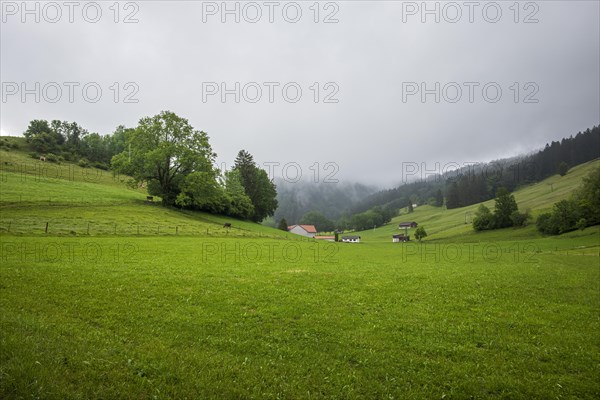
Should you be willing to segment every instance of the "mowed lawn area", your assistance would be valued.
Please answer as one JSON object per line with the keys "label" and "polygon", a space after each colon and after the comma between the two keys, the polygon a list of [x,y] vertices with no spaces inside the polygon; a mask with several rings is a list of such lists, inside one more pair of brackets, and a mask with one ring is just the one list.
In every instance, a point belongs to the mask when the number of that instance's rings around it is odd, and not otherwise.
{"label": "mowed lawn area", "polygon": [[[356,244],[317,242],[253,223],[202,213],[184,212],[147,203],[145,190],[126,188],[123,178],[66,163],[49,167],[18,153],[1,153],[0,242],[0,399],[83,399],[193,399],[216,398],[262,399],[331,398],[397,399],[488,398],[533,399],[596,399],[600,397],[600,230],[597,226],[555,237],[542,237],[533,226],[474,234],[464,216],[475,207],[453,210],[425,206],[391,224],[360,234],[364,242]],[[554,180],[552,189],[542,183],[515,192],[516,199],[536,213],[570,194],[594,163],[587,163]],[[422,243],[391,243],[391,235],[398,232],[396,223],[406,219],[418,221],[431,235]],[[554,194],[542,200],[549,189]]]}
{"label": "mowed lawn area", "polygon": [[573,242],[597,238],[598,228],[588,228],[580,238],[574,238],[557,253],[557,239],[536,239],[536,251],[514,242],[492,242],[504,252],[490,253],[477,248],[458,257],[433,246],[420,255],[417,248],[393,243],[329,244],[267,239],[170,237],[2,237],[2,267],[0,271],[1,344],[0,397],[5,398],[444,398],[599,398],[599,257],[570,250]]}

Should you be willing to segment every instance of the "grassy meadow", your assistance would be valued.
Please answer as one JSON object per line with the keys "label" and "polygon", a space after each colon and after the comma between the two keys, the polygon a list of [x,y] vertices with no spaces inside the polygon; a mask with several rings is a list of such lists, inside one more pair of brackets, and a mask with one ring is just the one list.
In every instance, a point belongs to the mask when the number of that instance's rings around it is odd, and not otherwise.
{"label": "grassy meadow", "polygon": [[[58,165],[63,174],[40,172],[40,163],[18,152],[0,151],[0,399],[124,398],[129,399],[294,399],[298,398],[431,399],[501,398],[506,399],[595,399],[600,397],[600,230],[598,226],[554,237],[541,236],[533,227],[474,233],[465,219],[475,206],[454,210],[419,207],[409,216],[400,216],[384,227],[361,233],[362,244],[317,242],[256,224],[200,213],[185,213],[146,203],[144,190],[131,189],[108,172],[81,168],[68,163]],[[571,193],[584,175],[600,164],[600,160],[574,168],[564,177],[555,176],[514,193],[521,210],[530,208],[535,215]],[[397,223],[407,219],[418,221],[430,235],[421,243],[391,243],[391,234],[398,232]],[[223,229],[224,222],[232,222],[232,229]]]}

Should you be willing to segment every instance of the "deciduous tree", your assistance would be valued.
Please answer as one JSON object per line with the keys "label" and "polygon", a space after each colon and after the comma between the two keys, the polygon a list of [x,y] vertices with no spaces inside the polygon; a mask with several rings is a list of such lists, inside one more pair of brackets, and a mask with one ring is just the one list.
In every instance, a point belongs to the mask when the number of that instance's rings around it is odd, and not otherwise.
{"label": "deciduous tree", "polygon": [[[183,185],[189,188],[192,181],[198,183],[204,182],[208,185],[207,175],[196,175],[186,181],[187,176],[194,173],[214,174],[213,162],[216,156],[209,143],[208,135],[204,132],[195,130],[186,119],[180,117],[170,111],[164,111],[155,116],[143,118],[139,121],[138,127],[127,135],[126,150],[112,158],[112,166],[120,172],[132,176],[136,183],[147,182],[150,194],[160,196],[164,205],[174,205]],[[214,186],[211,181],[210,186]]]}

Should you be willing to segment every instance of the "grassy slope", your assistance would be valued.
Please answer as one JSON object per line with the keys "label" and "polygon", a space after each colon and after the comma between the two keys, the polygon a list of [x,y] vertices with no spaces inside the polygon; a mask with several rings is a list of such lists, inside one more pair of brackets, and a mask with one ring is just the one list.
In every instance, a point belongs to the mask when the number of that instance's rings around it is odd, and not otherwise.
{"label": "grassy slope", "polygon": [[[598,226],[556,237],[540,237],[532,227],[474,234],[464,223],[464,209],[448,210],[420,207],[410,217],[425,226],[431,235],[425,243],[391,244],[392,225],[361,233],[366,240],[359,245],[285,240],[288,234],[255,224],[235,221],[231,233],[220,232],[224,218],[200,213],[182,213],[144,204],[145,193],[128,189],[108,176],[99,184],[79,179],[41,179],[4,170],[2,176],[0,298],[0,398],[444,398],[599,398],[600,275],[597,246]],[[556,200],[541,197],[544,185],[520,190],[516,198],[534,209],[547,207]],[[565,196],[590,166],[581,166],[559,180],[553,193]],[[172,231],[133,233],[134,225],[179,227],[194,236],[176,237]],[[19,154],[0,152],[0,168],[8,157],[32,163]],[[44,236],[39,225],[51,218],[51,233]],[[104,228],[82,233],[89,220]],[[45,198],[53,187],[56,201]],[[121,228],[115,236],[110,227],[115,223]],[[84,171],[73,166],[75,177]]]}
{"label": "grassy slope", "polygon": [[[0,180],[2,187],[0,194],[0,232],[29,235],[45,234],[45,223],[49,222],[49,235],[176,235],[247,236],[291,237],[289,233],[253,223],[199,212],[183,212],[146,203],[146,194],[143,189],[135,190],[125,187],[126,177],[114,177],[110,172],[89,168],[81,168],[71,163],[56,164],[39,162],[20,152],[8,152],[0,150]],[[223,229],[224,222],[232,222],[232,229]]]}
{"label": "grassy slope", "polygon": [[[522,229],[506,229],[490,232],[477,233],[473,231],[470,221],[480,204],[449,210],[444,208],[425,206],[417,207],[412,214],[404,214],[393,219],[388,225],[372,230],[360,232],[362,239],[369,241],[380,241],[391,242],[391,235],[405,231],[397,229],[398,223],[406,221],[415,221],[425,228],[428,234],[427,241],[444,239],[455,241],[472,241],[489,240],[489,238],[511,240],[517,238],[523,238],[528,239],[541,237],[532,225]],[[581,179],[594,169],[600,166],[600,159],[573,168],[563,177],[556,175],[538,183],[524,187],[514,192],[515,197],[520,210],[530,209],[534,216],[545,210],[550,209],[555,202],[567,198],[581,184]],[[483,203],[493,210],[494,199]],[[470,223],[465,224],[465,218]]]}

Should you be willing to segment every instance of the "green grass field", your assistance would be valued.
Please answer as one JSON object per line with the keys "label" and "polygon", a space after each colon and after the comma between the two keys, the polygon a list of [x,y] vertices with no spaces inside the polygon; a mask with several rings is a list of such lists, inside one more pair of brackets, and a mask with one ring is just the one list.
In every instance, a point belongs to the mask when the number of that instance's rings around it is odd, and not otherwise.
{"label": "green grass field", "polygon": [[[0,205],[0,398],[129,398],[133,399],[268,398],[462,399],[467,398],[546,399],[597,399],[600,395],[600,230],[597,226],[555,237],[540,236],[533,227],[473,233],[464,215],[476,207],[448,210],[424,206],[386,226],[361,233],[362,244],[315,242],[256,224],[198,213],[184,213],[145,203],[143,190],[132,190],[106,172],[98,173],[66,164],[59,166],[72,174],[52,175],[36,172],[38,162],[18,153],[0,151],[1,184]],[[567,174],[517,191],[516,197],[521,209],[531,208],[534,215],[569,194],[599,161],[576,167]],[[411,219],[426,227],[429,237],[422,243],[390,243],[398,221]],[[17,163],[30,163],[32,168],[16,169]],[[231,230],[222,229],[224,221],[234,224]]]}

